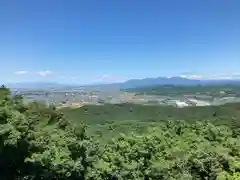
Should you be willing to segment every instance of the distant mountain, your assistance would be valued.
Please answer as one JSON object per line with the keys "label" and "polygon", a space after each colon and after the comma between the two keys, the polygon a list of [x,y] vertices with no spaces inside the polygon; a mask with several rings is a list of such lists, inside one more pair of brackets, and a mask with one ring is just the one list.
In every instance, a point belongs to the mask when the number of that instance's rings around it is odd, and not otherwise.
{"label": "distant mountain", "polygon": [[194,79],[190,79],[179,77],[173,77],[169,78],[165,77],[157,77],[159,78],[154,78],[136,79],[132,79],[122,83],[116,83],[104,85],[94,85],[91,87],[114,88],[126,89],[133,88],[137,88],[153,86],[160,85],[182,85],[186,86],[205,85],[223,85],[227,84],[232,85],[240,85],[240,80],[220,80],[222,79],[214,80],[204,80]]}
{"label": "distant mountain", "polygon": [[142,87],[144,87],[156,85],[195,85],[201,83],[201,81],[199,80],[194,80],[178,77],[173,77],[169,78],[165,77],[160,77],[156,78],[152,78],[138,79],[134,79],[127,81],[121,85],[123,89],[127,88]]}
{"label": "distant mountain", "polygon": [[70,87],[70,85],[58,84],[59,83],[43,82],[23,82],[21,83],[16,83],[6,84],[6,88],[7,87],[11,89],[53,89],[51,88],[57,89],[66,87]]}
{"label": "distant mountain", "polygon": [[82,88],[111,88],[124,89],[135,88],[152,86],[159,85],[184,85],[188,86],[201,85],[222,85],[226,84],[233,85],[240,85],[240,79],[238,80],[220,80],[222,79],[214,80],[208,80],[190,79],[179,77],[173,77],[169,78],[165,77],[158,77],[156,78],[132,79],[122,83],[99,84],[89,85],[67,85],[55,83],[43,82],[22,83],[8,84],[6,86],[12,89],[48,89],[52,88],[57,89],[61,89]]}

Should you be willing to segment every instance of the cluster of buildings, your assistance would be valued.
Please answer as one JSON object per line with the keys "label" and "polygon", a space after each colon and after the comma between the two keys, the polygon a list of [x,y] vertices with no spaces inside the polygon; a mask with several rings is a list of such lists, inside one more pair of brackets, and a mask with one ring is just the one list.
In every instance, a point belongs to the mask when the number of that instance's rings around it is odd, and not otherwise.
{"label": "cluster of buildings", "polygon": [[60,91],[53,90],[49,91],[35,91],[31,92],[31,91],[22,92],[22,95],[28,100],[35,100],[43,102],[49,104],[54,104],[58,106],[68,106],[81,107],[82,105],[89,104],[100,105],[108,103],[113,104],[126,103],[131,103],[147,105],[169,105],[181,108],[188,106],[203,106],[216,105],[223,104],[231,102],[240,102],[240,98],[236,97],[222,97],[214,98],[209,95],[187,95],[172,97],[170,96],[138,94],[126,92],[123,92],[119,90],[108,90],[110,91],[102,90],[96,90],[90,89],[84,90],[82,89],[78,90],[72,90],[68,91],[64,90]]}

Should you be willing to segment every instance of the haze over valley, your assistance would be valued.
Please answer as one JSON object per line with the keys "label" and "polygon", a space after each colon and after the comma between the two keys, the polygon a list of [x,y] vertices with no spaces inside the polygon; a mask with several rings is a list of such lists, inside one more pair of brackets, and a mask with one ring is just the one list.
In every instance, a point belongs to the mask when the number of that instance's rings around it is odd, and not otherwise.
{"label": "haze over valley", "polygon": [[75,85],[64,85],[53,83],[20,83],[11,86],[14,93],[23,95],[26,100],[31,101],[37,100],[49,104],[53,104],[59,107],[79,107],[90,104],[93,105],[114,104],[125,103],[131,103],[145,105],[169,105],[178,107],[193,106],[200,106],[219,105],[227,103],[238,102],[240,101],[240,80],[235,79],[233,80],[204,80],[190,79],[178,77],[166,78],[160,77],[162,78],[153,78],[129,80],[122,83],[117,83],[79,86]]}

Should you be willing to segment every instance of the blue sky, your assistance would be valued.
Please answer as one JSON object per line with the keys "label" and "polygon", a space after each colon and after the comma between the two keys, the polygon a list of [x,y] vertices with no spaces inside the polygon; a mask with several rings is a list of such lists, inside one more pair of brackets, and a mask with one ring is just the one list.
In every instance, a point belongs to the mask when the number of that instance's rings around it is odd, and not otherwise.
{"label": "blue sky", "polygon": [[0,83],[30,81],[47,81],[63,83],[89,84],[90,83],[123,81],[130,78],[136,78],[183,75],[188,77],[211,78],[219,76],[239,76],[240,72],[240,0],[203,0],[199,1],[187,0],[130,0],[84,0],[73,0],[69,1],[63,0],[1,0],[0,5],[0,56],[1,70]]}

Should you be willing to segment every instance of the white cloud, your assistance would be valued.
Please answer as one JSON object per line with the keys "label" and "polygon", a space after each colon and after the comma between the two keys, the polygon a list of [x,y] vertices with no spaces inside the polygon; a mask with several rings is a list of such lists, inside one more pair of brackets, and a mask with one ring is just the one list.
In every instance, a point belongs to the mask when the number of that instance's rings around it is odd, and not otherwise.
{"label": "white cloud", "polygon": [[58,79],[65,83],[77,83],[81,80],[79,78],[74,76],[74,77],[69,76],[71,77],[67,76],[59,76]]}
{"label": "white cloud", "polygon": [[179,76],[183,78],[194,79],[210,80],[233,80],[240,79],[240,73],[216,73],[208,74],[200,75],[192,74],[188,73],[190,74],[184,74]]}
{"label": "white cloud", "polygon": [[37,74],[41,76],[48,76],[48,75],[52,74],[52,72],[48,70],[43,70],[45,71],[39,71]]}
{"label": "white cloud", "polygon": [[214,73],[210,74],[207,74],[203,76],[202,75],[203,79],[212,80],[229,80],[240,79],[240,74],[236,73]]}
{"label": "white cloud", "polygon": [[[186,75],[180,75],[181,78],[188,78],[188,76]],[[171,78],[171,77],[170,76],[170,78]]]}
{"label": "white cloud", "polygon": [[27,71],[17,71],[15,72],[14,73],[14,74],[19,75],[23,75],[27,73]]}
{"label": "white cloud", "polygon": [[189,74],[185,75],[180,75],[181,78],[194,79],[201,79],[205,78],[201,75],[192,74]]}
{"label": "white cloud", "polygon": [[190,79],[202,79],[204,77],[200,75],[191,75],[187,77]]}

